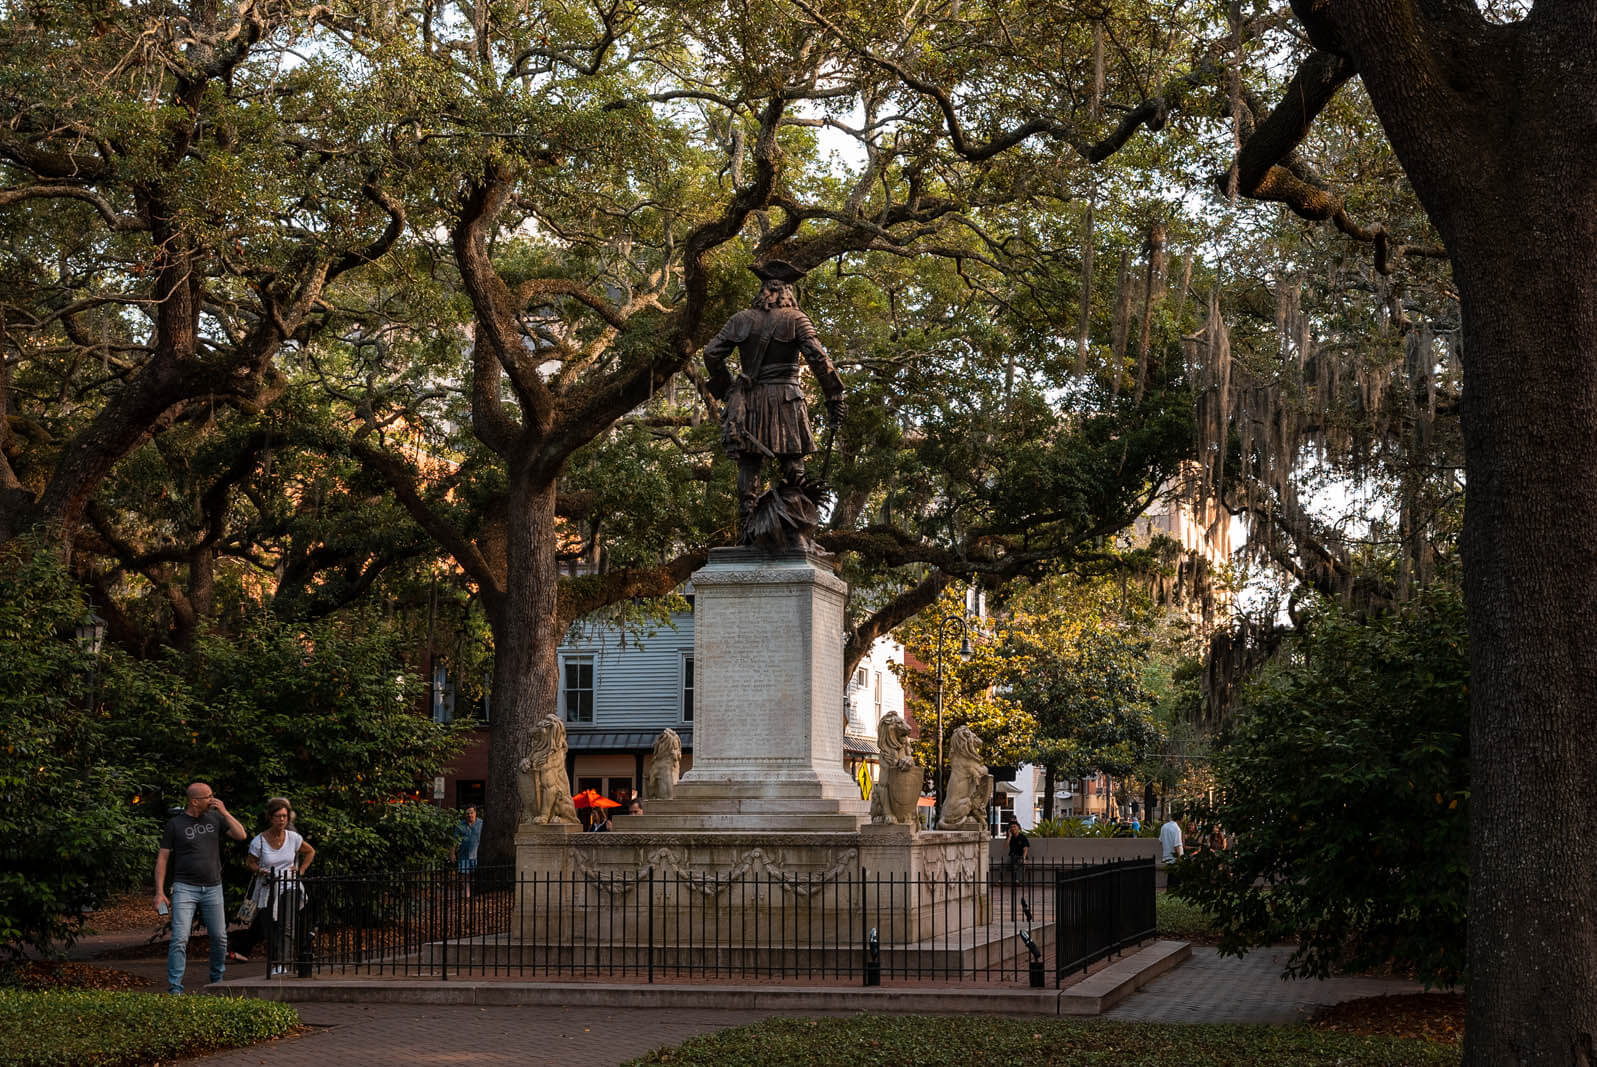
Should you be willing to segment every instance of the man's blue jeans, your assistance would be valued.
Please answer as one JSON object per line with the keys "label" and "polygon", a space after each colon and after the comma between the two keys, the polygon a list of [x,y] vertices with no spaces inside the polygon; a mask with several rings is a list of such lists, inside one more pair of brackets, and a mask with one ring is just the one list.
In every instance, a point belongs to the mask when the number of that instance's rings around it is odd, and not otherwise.
{"label": "man's blue jeans", "polygon": [[171,935],[167,965],[169,992],[176,994],[182,992],[182,982],[186,966],[187,947],[195,912],[199,910],[210,936],[209,975],[211,983],[220,981],[224,978],[227,947],[227,926],[222,885],[204,886],[175,882],[171,894]]}

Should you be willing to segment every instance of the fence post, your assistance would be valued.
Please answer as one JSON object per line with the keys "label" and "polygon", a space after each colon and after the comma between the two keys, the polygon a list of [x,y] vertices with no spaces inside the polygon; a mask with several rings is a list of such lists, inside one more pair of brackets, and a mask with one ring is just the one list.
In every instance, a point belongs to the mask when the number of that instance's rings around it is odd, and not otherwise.
{"label": "fence post", "polygon": [[448,974],[448,955],[450,928],[450,914],[449,899],[454,880],[446,872],[441,879],[442,891],[441,923],[442,931],[440,962],[440,979],[447,982]]}
{"label": "fence post", "polygon": [[655,901],[655,872],[652,864],[649,869],[648,892],[648,948],[647,952],[648,964],[648,982],[652,984],[654,979]]}
{"label": "fence post", "polygon": [[313,925],[314,910],[318,905],[312,900],[300,877],[296,875],[294,884],[295,898],[292,902],[294,906],[294,925],[297,963],[296,974],[298,978],[307,979],[312,978],[312,964],[313,960],[311,940]]}

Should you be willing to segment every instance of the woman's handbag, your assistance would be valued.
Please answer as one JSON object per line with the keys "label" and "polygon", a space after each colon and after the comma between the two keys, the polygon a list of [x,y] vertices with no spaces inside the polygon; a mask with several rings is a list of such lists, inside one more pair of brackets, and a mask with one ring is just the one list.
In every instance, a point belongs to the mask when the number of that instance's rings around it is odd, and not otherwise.
{"label": "woman's handbag", "polygon": [[257,874],[251,881],[247,890],[246,894],[237,911],[237,922],[242,925],[248,925],[252,923],[258,910],[255,898],[260,878]]}

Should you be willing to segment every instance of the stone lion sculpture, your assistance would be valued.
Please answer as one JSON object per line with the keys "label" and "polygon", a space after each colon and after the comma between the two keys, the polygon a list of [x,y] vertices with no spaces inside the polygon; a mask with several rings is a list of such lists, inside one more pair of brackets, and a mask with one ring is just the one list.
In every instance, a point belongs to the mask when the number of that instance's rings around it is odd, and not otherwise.
{"label": "stone lion sculpture", "polygon": [[895,712],[887,712],[879,721],[877,739],[880,756],[880,778],[871,794],[870,807],[870,822],[876,825],[908,825],[913,829],[918,825],[917,807],[923,780],[922,770],[911,758],[910,727],[901,715]]}
{"label": "stone lion sculpture", "polygon": [[565,727],[558,716],[551,714],[542,719],[534,729],[532,750],[518,765],[518,781],[523,804],[520,823],[549,824],[554,823],[579,824],[565,767],[567,744]]}
{"label": "stone lion sculpture", "polygon": [[950,744],[950,775],[937,828],[941,830],[987,830],[985,812],[992,796],[993,779],[980,759],[980,738],[967,726],[961,726],[952,733]]}
{"label": "stone lion sculpture", "polygon": [[647,795],[651,799],[669,800],[673,798],[675,787],[679,777],[682,749],[680,738],[673,729],[666,728],[659,735],[654,744],[651,763],[646,780]]}

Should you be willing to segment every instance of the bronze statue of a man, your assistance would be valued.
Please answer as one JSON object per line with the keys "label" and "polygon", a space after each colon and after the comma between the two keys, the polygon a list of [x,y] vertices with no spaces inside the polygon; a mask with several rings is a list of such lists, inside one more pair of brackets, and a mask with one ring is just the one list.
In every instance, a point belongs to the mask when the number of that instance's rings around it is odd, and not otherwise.
{"label": "bronze statue of a man", "polygon": [[[821,385],[834,431],[845,410],[842,382],[808,317],[799,309],[792,285],[803,273],[785,262],[774,260],[753,269],[763,284],[751,307],[735,314],[703,350],[712,394],[725,403],[722,425],[723,442],[729,456],[737,461],[741,543],[783,548],[805,548],[818,522],[818,503],[826,487],[805,477],[803,458],[816,450],[801,382],[801,354]],[[780,479],[770,491],[760,494],[760,474],[767,459],[776,462]],[[735,348],[739,351],[739,374],[733,379],[726,359]]]}

